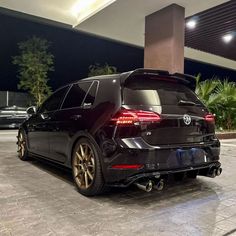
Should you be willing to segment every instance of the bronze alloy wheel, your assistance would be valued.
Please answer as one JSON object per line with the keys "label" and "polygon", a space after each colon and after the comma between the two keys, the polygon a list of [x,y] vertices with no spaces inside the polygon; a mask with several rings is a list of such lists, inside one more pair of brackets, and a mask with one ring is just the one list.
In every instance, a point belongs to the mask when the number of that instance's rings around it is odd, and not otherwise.
{"label": "bronze alloy wheel", "polygon": [[95,158],[93,150],[89,143],[80,143],[77,147],[76,151],[74,153],[75,157],[73,159],[73,168],[74,178],[79,188],[84,189],[88,189],[92,184],[94,180],[95,176]]}
{"label": "bronze alloy wheel", "polygon": [[18,137],[18,144],[17,142],[18,146],[18,155],[20,159],[24,158],[26,153],[26,144],[24,136],[22,132],[20,130]]}
{"label": "bronze alloy wheel", "polygon": [[26,141],[26,136],[24,130],[20,129],[22,130],[19,130],[17,138],[17,145],[18,157],[23,161],[24,161],[28,160],[29,156],[28,158],[28,151]]}

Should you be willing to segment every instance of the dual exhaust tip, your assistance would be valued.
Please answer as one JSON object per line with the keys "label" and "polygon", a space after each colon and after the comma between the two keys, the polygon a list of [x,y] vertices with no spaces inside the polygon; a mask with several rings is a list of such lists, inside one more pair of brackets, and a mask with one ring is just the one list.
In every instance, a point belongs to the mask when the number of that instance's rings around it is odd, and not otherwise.
{"label": "dual exhaust tip", "polygon": [[213,178],[217,177],[215,176],[220,176],[222,172],[222,168],[220,167],[212,167],[209,171],[207,176]]}
{"label": "dual exhaust tip", "polygon": [[[140,189],[146,192],[150,192],[154,189],[153,188],[159,191],[163,190],[164,186],[165,186],[164,179],[160,179],[156,182],[155,182],[151,180],[144,181],[139,183],[135,183],[136,186]],[[213,167],[211,168],[210,168],[208,173],[207,176],[213,178],[217,177],[215,176],[220,176],[222,172],[222,168],[220,167]]]}
{"label": "dual exhaust tip", "polygon": [[147,192],[151,192],[153,189],[153,188],[159,191],[163,190],[165,183],[164,185],[164,181],[165,180],[161,179],[156,183],[154,181],[150,180],[139,183],[135,183],[136,186],[140,189]]}

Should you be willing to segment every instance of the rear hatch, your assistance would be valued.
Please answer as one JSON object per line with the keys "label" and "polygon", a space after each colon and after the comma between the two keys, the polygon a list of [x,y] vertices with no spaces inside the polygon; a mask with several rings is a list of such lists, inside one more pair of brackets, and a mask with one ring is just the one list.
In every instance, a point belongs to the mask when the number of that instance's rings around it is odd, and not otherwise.
{"label": "rear hatch", "polygon": [[149,145],[165,145],[178,144],[197,143],[209,141],[214,137],[214,118],[191,89],[184,84],[173,78],[167,76],[163,77],[158,75],[136,75],[135,77],[126,81],[123,86],[122,91],[123,109],[136,112],[139,111],[149,111],[159,115],[160,116],[160,120],[156,122],[155,121],[145,122],[144,123],[140,122],[139,129],[139,134]]}

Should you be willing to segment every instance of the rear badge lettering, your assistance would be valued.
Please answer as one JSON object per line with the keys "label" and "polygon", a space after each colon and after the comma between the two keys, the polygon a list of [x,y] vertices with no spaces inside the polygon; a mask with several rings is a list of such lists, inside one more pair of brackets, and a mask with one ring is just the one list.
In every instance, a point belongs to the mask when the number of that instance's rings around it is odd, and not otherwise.
{"label": "rear badge lettering", "polygon": [[190,125],[191,121],[191,117],[189,115],[185,114],[183,117],[183,120],[186,125]]}

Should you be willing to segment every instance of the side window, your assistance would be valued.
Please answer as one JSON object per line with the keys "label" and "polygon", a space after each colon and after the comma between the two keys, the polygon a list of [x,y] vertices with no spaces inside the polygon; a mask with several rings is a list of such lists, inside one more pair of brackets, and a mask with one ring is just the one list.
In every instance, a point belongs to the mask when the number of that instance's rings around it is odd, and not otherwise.
{"label": "side window", "polygon": [[88,90],[91,85],[92,82],[81,82],[83,83],[78,83],[74,84],[67,95],[62,107],[62,109],[68,108],[79,107],[80,107],[83,101]]}
{"label": "side window", "polygon": [[66,86],[52,94],[43,104],[39,110],[40,113],[48,112],[53,111],[59,109],[60,106],[67,91],[69,87],[70,86]]}
{"label": "side window", "polygon": [[95,100],[97,90],[98,86],[98,82],[96,81],[94,81],[87,94],[83,104],[86,106],[92,106]]}

